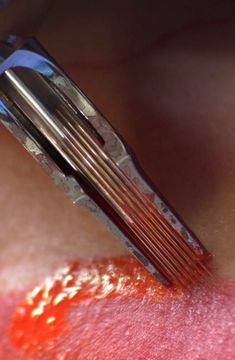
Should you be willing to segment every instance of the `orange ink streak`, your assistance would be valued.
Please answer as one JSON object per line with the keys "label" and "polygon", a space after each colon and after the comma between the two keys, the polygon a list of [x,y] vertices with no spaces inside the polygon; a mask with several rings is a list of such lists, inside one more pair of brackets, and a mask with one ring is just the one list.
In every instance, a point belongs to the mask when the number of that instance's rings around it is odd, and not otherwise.
{"label": "orange ink streak", "polygon": [[129,257],[118,257],[110,259],[83,261],[85,262],[76,262],[66,267],[59,271],[52,277],[45,280],[44,284],[35,287],[31,292],[27,293],[24,302],[16,308],[12,321],[10,329],[10,336],[14,346],[24,349],[31,354],[36,352],[43,348],[58,335],[68,333],[70,328],[69,323],[66,319],[66,315],[71,307],[79,302],[92,299],[98,301],[99,299],[116,297],[129,298],[152,299],[156,301],[158,298],[175,296],[181,292],[174,289],[166,289],[154,278],[133,258]]}

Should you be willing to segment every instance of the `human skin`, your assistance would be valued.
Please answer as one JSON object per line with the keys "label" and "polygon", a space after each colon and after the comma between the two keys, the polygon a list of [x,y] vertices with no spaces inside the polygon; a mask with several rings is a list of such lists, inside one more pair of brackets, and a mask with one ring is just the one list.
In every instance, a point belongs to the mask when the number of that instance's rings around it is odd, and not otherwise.
{"label": "human skin", "polygon": [[[35,30],[41,42],[110,120],[131,145],[146,172],[168,200],[214,256],[218,275],[225,279],[234,279],[235,273],[234,215],[235,201],[234,193],[235,185],[234,169],[235,163],[234,81],[235,63],[234,41],[235,29],[232,17],[235,5],[228,1],[218,6],[211,6],[212,2],[191,2],[190,6],[168,3],[154,5],[154,1],[148,3],[140,2],[136,4],[120,2],[111,5],[107,2],[101,2],[96,8],[84,2],[70,2],[57,1]],[[50,179],[2,126],[0,136],[1,165],[0,180],[1,229],[0,234],[1,251],[0,256],[0,288],[4,290],[4,296],[13,291],[21,291],[38,282],[72,259],[94,257],[108,257],[126,254],[126,250],[116,238],[86,212],[74,207],[54,185]]]}

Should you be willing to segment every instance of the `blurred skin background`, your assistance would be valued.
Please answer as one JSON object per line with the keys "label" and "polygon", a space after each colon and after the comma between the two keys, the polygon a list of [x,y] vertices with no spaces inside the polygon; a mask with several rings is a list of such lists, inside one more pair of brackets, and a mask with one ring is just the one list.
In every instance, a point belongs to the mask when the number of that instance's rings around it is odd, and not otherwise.
{"label": "blurred skin background", "polygon": [[[214,255],[220,277],[235,278],[235,243],[234,239],[235,223],[235,123],[234,119],[235,109],[235,48],[234,1],[135,1],[41,1],[31,2],[20,0],[14,2],[0,13],[0,32],[14,32],[24,35],[34,34],[108,118],[112,124],[125,137],[136,153],[141,164],[155,184],[206,246]],[[0,137],[0,198],[1,218],[0,241],[0,287],[6,291],[25,287],[49,274],[57,267],[74,258],[101,257],[123,254],[127,251],[110,233],[89,214],[73,206],[34,161],[5,129],[1,126]]]}

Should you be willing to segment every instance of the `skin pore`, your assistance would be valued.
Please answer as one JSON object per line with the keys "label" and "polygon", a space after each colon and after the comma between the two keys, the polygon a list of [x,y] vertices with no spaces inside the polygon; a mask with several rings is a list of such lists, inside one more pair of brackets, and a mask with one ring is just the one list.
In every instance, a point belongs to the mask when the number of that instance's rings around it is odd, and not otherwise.
{"label": "skin pore", "polygon": [[[111,5],[105,0],[96,7],[84,1],[74,2],[58,1],[49,8],[48,14],[33,24],[38,38],[83,90],[105,114],[131,145],[145,170],[160,190],[208,249],[214,254],[219,276],[225,279],[234,279],[235,273],[234,215],[235,201],[234,191],[235,187],[234,169],[235,163],[234,134],[234,114],[235,110],[234,91],[235,52],[234,43],[235,28],[232,17],[235,7],[231,0],[216,6],[214,2],[196,1],[187,6],[184,2],[166,2],[157,5],[153,2],[119,2]],[[54,185],[50,179],[6,130],[1,126],[0,139],[1,163],[0,182],[1,229],[0,234],[0,290],[3,298],[12,293],[23,293],[72,261],[80,259],[120,256],[127,254],[126,249],[100,224],[91,215],[80,209],[74,207]],[[150,306],[140,311],[142,321],[145,317],[150,321],[153,312],[164,319],[163,312],[159,312]],[[160,331],[159,324],[145,325],[142,335],[154,334],[156,328]],[[136,314],[135,303],[130,301],[127,314]],[[106,309],[106,315],[109,319],[113,311],[111,302]],[[28,17],[35,13],[36,9],[29,10]],[[219,327],[223,319],[216,318]],[[122,298],[118,304],[121,313]],[[192,309],[197,307],[192,299]],[[123,339],[120,327],[119,337]]]}

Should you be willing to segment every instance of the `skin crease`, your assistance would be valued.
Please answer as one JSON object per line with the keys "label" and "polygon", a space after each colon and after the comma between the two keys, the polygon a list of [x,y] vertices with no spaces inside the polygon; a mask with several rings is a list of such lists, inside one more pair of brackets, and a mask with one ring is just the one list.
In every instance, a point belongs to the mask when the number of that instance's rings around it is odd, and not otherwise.
{"label": "skin crease", "polygon": [[[111,6],[102,1],[96,9],[85,2],[69,2],[57,1],[40,23],[32,21],[35,9],[28,9],[27,16],[33,24],[24,21],[23,27],[35,30],[39,38],[56,60],[65,66],[68,72],[124,136],[134,149],[143,167],[161,191],[208,248],[215,256],[219,275],[225,278],[234,278],[235,273],[234,216],[235,201],[234,192],[235,185],[234,170],[235,162],[233,113],[235,109],[234,94],[235,83],[232,75],[235,71],[234,58],[235,52],[234,43],[235,27],[232,22],[235,6],[231,0],[216,6],[209,1],[190,2],[190,7],[179,3],[165,2],[156,6],[154,0],[147,5],[142,2],[136,5],[122,2]],[[71,259],[125,254],[126,250],[121,245],[108,231],[87,213],[73,207],[38,166],[5,129],[1,128],[0,137],[1,164],[0,181],[1,230],[0,235],[0,288],[7,292],[24,289],[42,279]],[[3,31],[22,25],[13,21],[8,24],[4,23],[5,14],[0,14]],[[16,15],[16,8],[5,11],[13,13],[12,20]]]}

